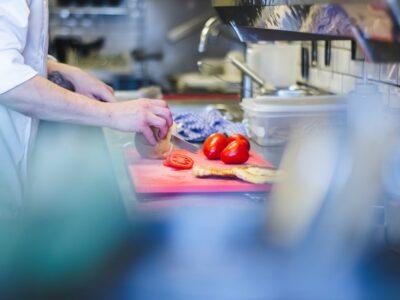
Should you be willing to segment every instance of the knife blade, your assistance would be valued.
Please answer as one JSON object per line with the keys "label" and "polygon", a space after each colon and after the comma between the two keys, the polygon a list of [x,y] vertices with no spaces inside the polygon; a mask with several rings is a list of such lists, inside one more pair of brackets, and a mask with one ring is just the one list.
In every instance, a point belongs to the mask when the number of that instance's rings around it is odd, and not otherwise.
{"label": "knife blade", "polygon": [[193,153],[197,153],[199,151],[199,147],[196,145],[189,142],[188,142],[178,135],[174,134],[173,134],[171,138],[171,143],[178,147],[178,148],[186,150]]}

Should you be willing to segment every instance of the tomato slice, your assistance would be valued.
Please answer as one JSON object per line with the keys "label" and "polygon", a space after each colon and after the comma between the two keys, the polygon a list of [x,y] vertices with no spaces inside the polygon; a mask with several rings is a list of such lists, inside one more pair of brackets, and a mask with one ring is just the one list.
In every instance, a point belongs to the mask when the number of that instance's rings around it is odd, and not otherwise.
{"label": "tomato slice", "polygon": [[190,169],[192,168],[194,164],[194,160],[190,157],[180,152],[174,152],[164,160],[164,165],[170,167],[180,170],[185,170]]}

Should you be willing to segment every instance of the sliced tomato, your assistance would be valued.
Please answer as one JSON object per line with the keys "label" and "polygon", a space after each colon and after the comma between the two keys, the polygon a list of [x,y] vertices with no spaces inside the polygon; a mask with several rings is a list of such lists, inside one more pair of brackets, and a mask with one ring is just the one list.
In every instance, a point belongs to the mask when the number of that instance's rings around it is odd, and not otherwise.
{"label": "sliced tomato", "polygon": [[228,145],[232,142],[238,140],[243,140],[246,145],[248,150],[250,150],[251,146],[249,140],[243,135],[239,134],[235,134],[231,136],[227,139],[227,143]]}
{"label": "sliced tomato", "polygon": [[164,165],[170,167],[180,170],[185,170],[190,169],[192,168],[194,164],[194,160],[190,157],[186,155],[181,152],[174,152],[164,160]]}

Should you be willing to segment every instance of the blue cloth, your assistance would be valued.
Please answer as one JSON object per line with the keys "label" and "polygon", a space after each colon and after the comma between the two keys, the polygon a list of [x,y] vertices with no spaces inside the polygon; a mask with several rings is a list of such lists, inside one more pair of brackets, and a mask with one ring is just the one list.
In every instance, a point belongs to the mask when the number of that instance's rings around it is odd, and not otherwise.
{"label": "blue cloth", "polygon": [[237,133],[241,134],[246,135],[246,131],[245,126],[241,123],[236,123],[226,119],[219,110],[212,110],[202,113],[187,113],[179,114],[175,115],[174,119],[178,127],[178,133],[186,140],[190,142],[204,142],[206,138],[210,135],[214,133],[224,133],[228,135],[237,134]]}

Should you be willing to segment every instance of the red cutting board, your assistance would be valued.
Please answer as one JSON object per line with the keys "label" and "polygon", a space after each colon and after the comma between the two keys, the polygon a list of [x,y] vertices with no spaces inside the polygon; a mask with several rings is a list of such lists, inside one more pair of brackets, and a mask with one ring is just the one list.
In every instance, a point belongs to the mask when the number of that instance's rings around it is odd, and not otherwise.
{"label": "red cutting board", "polygon": [[[211,193],[234,192],[265,192],[271,190],[271,185],[267,184],[263,185],[258,185],[244,182],[238,179],[210,178],[197,178],[193,175],[192,170],[177,170],[164,166],[162,160],[156,160],[142,159],[134,149],[131,149],[126,152],[126,158],[131,179],[135,187],[137,193],[149,193],[153,194],[168,193]],[[197,165],[209,167],[231,168],[220,161],[211,161],[206,158],[202,152],[195,154],[187,152],[194,160]],[[247,164],[265,167],[273,167],[272,165],[253,152],[251,152],[251,156]]]}

